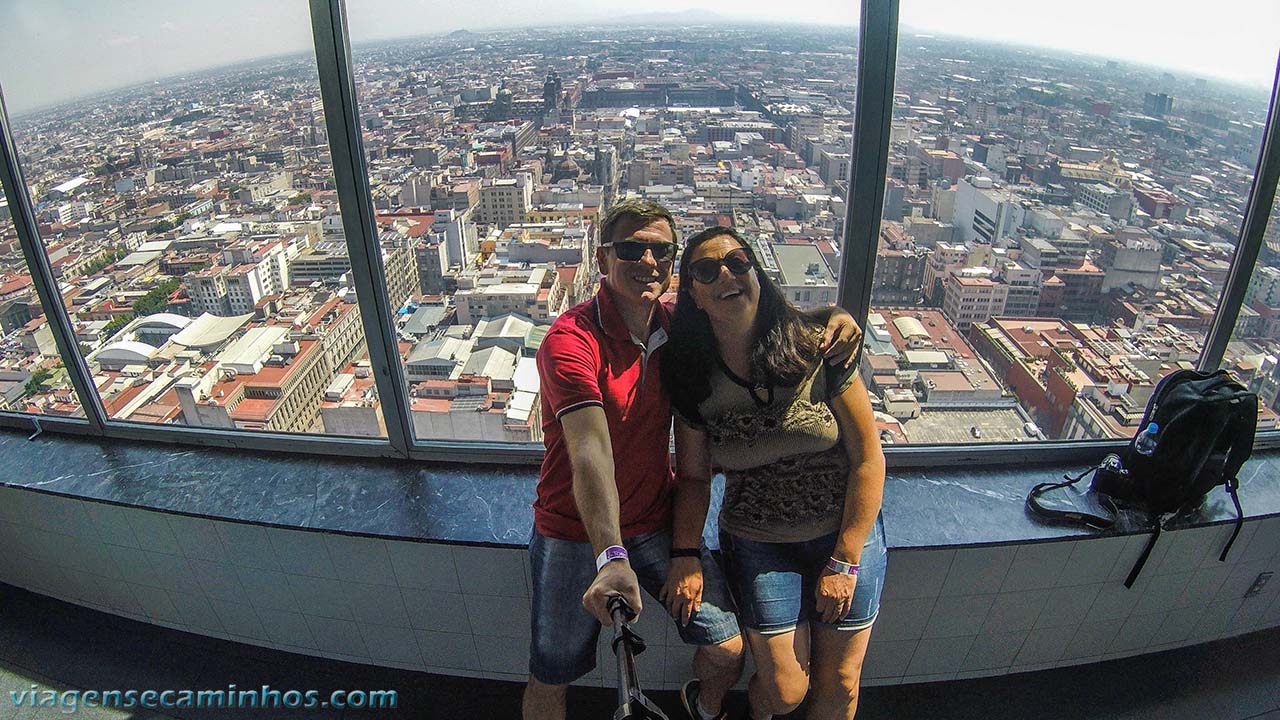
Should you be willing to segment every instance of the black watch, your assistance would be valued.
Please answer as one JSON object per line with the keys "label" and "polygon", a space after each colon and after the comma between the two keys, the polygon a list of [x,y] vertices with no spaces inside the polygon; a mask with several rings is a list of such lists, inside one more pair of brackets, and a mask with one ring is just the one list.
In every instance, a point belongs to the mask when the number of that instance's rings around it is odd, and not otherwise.
{"label": "black watch", "polygon": [[687,557],[700,558],[701,553],[699,548],[672,548],[669,555],[671,559],[683,557]]}

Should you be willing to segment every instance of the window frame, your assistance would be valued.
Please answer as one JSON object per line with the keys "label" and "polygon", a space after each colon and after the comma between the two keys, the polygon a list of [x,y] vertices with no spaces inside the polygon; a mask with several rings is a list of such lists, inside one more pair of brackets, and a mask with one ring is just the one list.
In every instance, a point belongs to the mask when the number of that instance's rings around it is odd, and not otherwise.
{"label": "window frame", "polygon": [[[365,438],[207,428],[122,421],[107,417],[72,329],[38,231],[3,94],[0,87],[0,180],[7,192],[14,224],[40,302],[85,415],[84,419],[0,411],[0,427],[27,428],[93,436],[255,450],[445,462],[538,464],[543,456],[542,444],[418,439],[414,434],[405,369],[400,362],[377,230],[359,116],[345,0],[308,0],[324,117],[359,308],[387,437]],[[898,48],[899,0],[861,0],[855,99],[838,301],[864,327],[869,314],[888,166]],[[1264,135],[1231,268],[1197,365],[1203,370],[1218,367],[1233,333],[1273,208],[1280,171],[1280,63],[1278,59]],[[1027,450],[1034,448],[1037,462],[1085,463],[1128,443],[1122,440],[1047,440],[1030,443],[886,446],[885,453],[890,468],[998,465],[1026,461]],[[1280,448],[1280,431],[1258,433],[1255,449]]]}

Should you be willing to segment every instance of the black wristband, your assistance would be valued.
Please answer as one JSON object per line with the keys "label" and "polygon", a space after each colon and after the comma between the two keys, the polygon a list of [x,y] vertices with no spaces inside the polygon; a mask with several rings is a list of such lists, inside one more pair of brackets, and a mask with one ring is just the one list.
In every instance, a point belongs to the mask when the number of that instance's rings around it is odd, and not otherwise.
{"label": "black wristband", "polygon": [[673,559],[681,557],[689,557],[700,558],[701,553],[699,548],[672,548],[669,557]]}

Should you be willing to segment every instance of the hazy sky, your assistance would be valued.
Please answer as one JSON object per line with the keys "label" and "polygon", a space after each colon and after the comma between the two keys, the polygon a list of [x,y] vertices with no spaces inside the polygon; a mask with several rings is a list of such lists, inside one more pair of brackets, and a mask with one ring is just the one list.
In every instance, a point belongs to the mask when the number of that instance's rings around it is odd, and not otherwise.
{"label": "hazy sky", "polygon": [[[262,56],[309,50],[311,41],[306,0],[218,0],[0,0],[0,81],[11,113],[145,80]],[[901,0],[902,25],[920,30],[1079,51],[1270,87],[1274,75],[1280,41],[1280,0]],[[730,19],[777,20],[852,25],[859,3],[851,0],[653,0],[634,6],[596,0],[499,0],[470,4],[432,0],[347,0],[353,41],[483,28],[607,20],[620,14],[706,10]]]}

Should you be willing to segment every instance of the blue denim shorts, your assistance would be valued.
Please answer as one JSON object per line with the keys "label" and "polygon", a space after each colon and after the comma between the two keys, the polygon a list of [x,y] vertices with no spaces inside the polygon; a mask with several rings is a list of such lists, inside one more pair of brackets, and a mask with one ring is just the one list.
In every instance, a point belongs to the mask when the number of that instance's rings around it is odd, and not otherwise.
{"label": "blue denim shorts", "polygon": [[[532,676],[544,684],[558,685],[570,683],[591,671],[596,665],[596,645],[601,626],[582,606],[582,597],[596,576],[595,556],[589,543],[568,541],[543,536],[535,530],[529,546],[532,589],[530,671]],[[718,645],[739,635],[740,631],[720,567],[707,549],[702,547],[703,587],[702,603],[687,627],[675,623],[683,642],[694,645]],[[666,581],[671,543],[670,531],[662,530],[643,534],[624,541],[631,565],[642,587],[655,600],[646,603],[642,611],[666,614],[666,610],[656,599]]]}
{"label": "blue denim shorts", "polygon": [[871,626],[878,614],[887,561],[887,554],[882,519],[878,518],[863,548],[858,576],[850,611],[843,620],[833,624],[821,623],[814,595],[817,581],[836,544],[836,533],[808,541],[789,543],[771,543],[748,540],[724,532],[720,534],[721,551],[731,592],[736,601],[742,626],[764,634],[775,634],[793,630],[802,622],[814,623],[843,630],[860,630]]}

